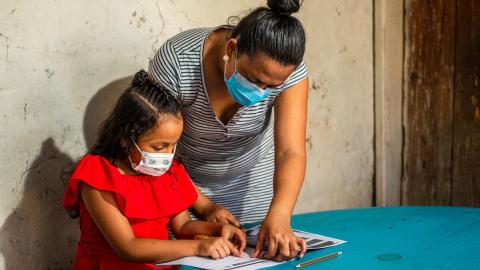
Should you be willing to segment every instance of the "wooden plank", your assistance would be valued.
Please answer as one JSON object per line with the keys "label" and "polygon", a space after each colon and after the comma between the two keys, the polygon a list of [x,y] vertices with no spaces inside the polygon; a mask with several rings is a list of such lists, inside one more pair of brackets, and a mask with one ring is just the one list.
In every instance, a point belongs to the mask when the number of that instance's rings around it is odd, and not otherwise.
{"label": "wooden plank", "polygon": [[375,192],[377,206],[399,205],[401,196],[402,155],[403,137],[402,125],[403,47],[403,34],[404,0],[376,0],[375,5],[375,101]]}
{"label": "wooden plank", "polygon": [[454,119],[453,166],[452,202],[454,205],[471,206],[480,206],[480,1],[464,0],[457,0],[457,7],[456,57],[455,73]]}
{"label": "wooden plank", "polygon": [[406,6],[407,15],[406,34],[406,67],[404,80],[405,94],[405,114],[404,118],[405,134],[404,159],[405,164],[402,187],[402,204],[408,204],[449,205],[451,200],[452,152],[452,126],[453,112],[455,29],[455,1],[449,0],[409,0]]}

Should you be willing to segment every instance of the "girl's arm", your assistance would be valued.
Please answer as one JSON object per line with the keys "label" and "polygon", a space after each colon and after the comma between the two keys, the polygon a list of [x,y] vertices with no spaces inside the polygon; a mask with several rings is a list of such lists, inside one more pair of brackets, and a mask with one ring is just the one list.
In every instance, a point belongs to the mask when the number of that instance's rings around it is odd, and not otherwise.
{"label": "girl's arm", "polygon": [[242,227],[238,221],[226,208],[221,205],[214,203],[209,199],[195,186],[198,196],[197,200],[192,207],[195,212],[199,214],[207,221],[232,224],[237,227]]}
{"label": "girl's arm", "polygon": [[260,255],[264,243],[268,241],[268,247],[264,257],[279,261],[290,259],[299,253],[302,254],[306,252],[306,246],[304,241],[294,235],[290,225],[291,216],[305,176],[306,160],[305,140],[306,136],[307,108],[308,77],[301,81],[280,94],[275,103],[274,131],[275,149],[275,167],[273,184],[274,194],[268,213],[261,227],[254,256]]}
{"label": "girl's arm", "polygon": [[224,224],[200,221],[192,221],[189,216],[186,210],[178,214],[173,217],[170,223],[170,227],[172,231],[177,239],[191,239],[198,235],[216,236],[220,236],[222,228]]}
{"label": "girl's arm", "polygon": [[123,259],[131,261],[146,262],[159,262],[172,260],[187,256],[210,256],[214,258],[222,258],[232,253],[235,249],[229,241],[223,238],[213,238],[205,240],[164,240],[135,237],[131,227],[127,219],[120,211],[112,192],[98,190],[80,181],[80,191],[82,199],[93,220],[115,252]]}

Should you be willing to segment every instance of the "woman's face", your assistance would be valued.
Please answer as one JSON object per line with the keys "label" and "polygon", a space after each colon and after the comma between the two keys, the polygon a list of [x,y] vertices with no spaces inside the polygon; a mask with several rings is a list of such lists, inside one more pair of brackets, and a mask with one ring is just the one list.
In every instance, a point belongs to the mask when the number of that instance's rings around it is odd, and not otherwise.
{"label": "woman's face", "polygon": [[[251,57],[244,53],[245,54],[239,54],[236,63],[237,69],[240,74],[251,82],[263,89],[267,88],[274,88],[281,85],[290,75],[294,70],[296,66],[292,65],[283,65],[265,54],[259,52],[255,57]],[[235,52],[231,54],[231,55],[226,67],[226,78],[228,79],[233,74],[235,66]]]}
{"label": "woman's face", "polygon": [[[153,153],[173,153],[174,148],[182,133],[183,129],[183,118],[180,116],[176,116],[164,114],[160,118],[155,126],[151,129],[140,136],[136,143],[142,151]],[[132,163],[137,164],[141,161],[141,154],[135,146],[133,145],[130,150],[130,156]]]}

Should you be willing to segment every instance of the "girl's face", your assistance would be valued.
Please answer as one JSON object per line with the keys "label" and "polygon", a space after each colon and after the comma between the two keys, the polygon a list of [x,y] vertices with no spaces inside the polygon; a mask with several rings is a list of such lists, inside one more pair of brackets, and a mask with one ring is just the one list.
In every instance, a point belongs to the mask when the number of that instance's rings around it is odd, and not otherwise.
{"label": "girl's face", "polygon": [[[182,133],[183,129],[183,118],[181,117],[166,114],[161,116],[156,125],[151,129],[140,136],[136,143],[141,150],[145,152],[156,153],[173,153],[174,148]],[[138,164],[141,159],[141,154],[135,146],[133,145],[130,150],[130,158],[133,163]]]}

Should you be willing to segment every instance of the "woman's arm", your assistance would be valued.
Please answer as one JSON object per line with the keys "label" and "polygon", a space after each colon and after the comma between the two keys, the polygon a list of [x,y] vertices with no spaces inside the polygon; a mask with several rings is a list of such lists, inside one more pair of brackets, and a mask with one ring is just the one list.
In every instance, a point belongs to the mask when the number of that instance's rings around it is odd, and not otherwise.
{"label": "woman's arm", "polygon": [[107,241],[116,253],[125,260],[143,262],[156,262],[172,260],[187,256],[210,256],[214,258],[221,258],[232,253],[234,249],[233,245],[227,240],[223,238],[215,238],[204,240],[164,240],[145,238],[136,238],[127,219],[120,211],[113,195],[111,192],[97,190],[85,183],[80,183],[80,189],[81,197],[87,209],[95,223],[100,230]]}
{"label": "woman's arm", "polygon": [[275,135],[275,168],[273,184],[274,194],[267,216],[262,224],[262,228],[259,234],[256,251],[254,255],[258,256],[265,241],[268,241],[268,248],[264,256],[269,259],[282,260],[289,259],[295,256],[300,250],[302,254],[305,252],[305,242],[294,236],[290,226],[290,219],[304,179],[306,164],[306,155],[305,142],[306,134],[308,78],[306,78],[285,91],[277,98],[274,111],[275,115],[274,131]]}

